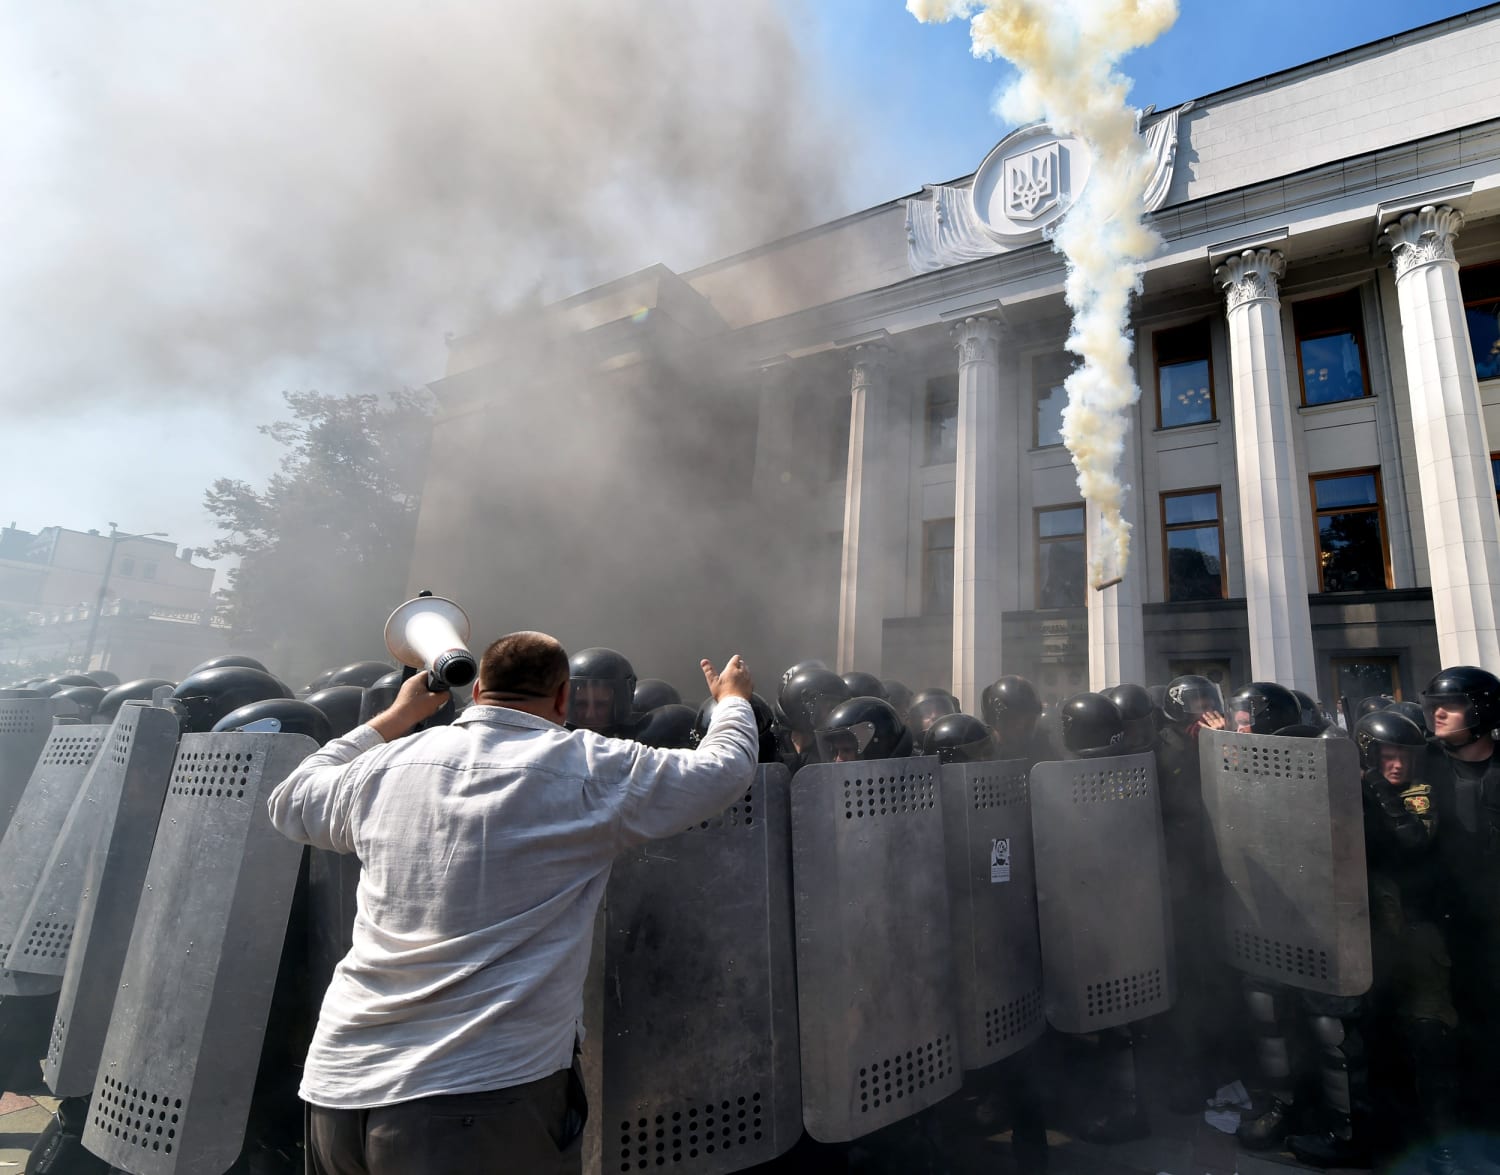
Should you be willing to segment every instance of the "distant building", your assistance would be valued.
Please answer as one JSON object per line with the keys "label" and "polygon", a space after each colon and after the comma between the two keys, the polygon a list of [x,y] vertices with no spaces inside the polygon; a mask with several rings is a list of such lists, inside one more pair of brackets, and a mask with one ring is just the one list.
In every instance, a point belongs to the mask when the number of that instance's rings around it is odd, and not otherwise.
{"label": "distant building", "polygon": [[[0,530],[0,611],[22,619],[19,634],[0,643],[0,664],[21,667],[37,665],[108,669],[123,677],[174,676],[224,649],[224,629],[217,622],[213,591],[214,569],[192,563],[195,551],[162,539],[146,537],[111,538],[108,534],[50,526],[34,534],[11,526]],[[95,629],[94,614],[102,584],[106,597]],[[84,664],[91,629],[95,640]]]}
{"label": "distant building", "polygon": [[[1144,116],[1141,129],[1157,156],[1150,217],[1165,242],[1132,309],[1138,385],[1123,471],[1135,544],[1125,583],[1099,592],[1087,581],[1085,553],[1094,527],[1060,436],[1068,355],[1063,263],[1043,237],[1088,176],[1087,146],[1037,125],[1013,132],[972,174],[680,275],[658,266],[452,344],[417,544],[417,566],[459,598],[517,599],[548,548],[506,544],[518,531],[506,469],[513,451],[551,442],[564,454],[554,492],[565,499],[594,450],[568,451],[572,434],[527,435],[527,394],[561,398],[587,423],[624,396],[670,428],[695,418],[716,421],[695,443],[722,462],[706,488],[748,501],[778,528],[712,527],[692,496],[680,496],[679,521],[703,547],[729,546],[708,580],[683,576],[679,609],[716,583],[759,579],[773,622],[748,626],[775,660],[755,666],[765,689],[791,657],[815,655],[917,684],[949,684],[968,707],[1002,671],[1028,674],[1052,697],[1117,681],[1157,682],[1193,670],[1230,684],[1269,677],[1323,696],[1415,693],[1444,662],[1500,667],[1500,532],[1491,438],[1500,437],[1500,6],[1496,4]],[[632,563],[566,561],[548,573],[593,584],[538,611],[591,640],[631,640],[653,605],[608,610],[649,567],[658,544],[646,540]],[[578,501],[575,525],[624,524],[653,503],[659,461],[638,460],[616,497]],[[573,375],[534,389],[513,359],[538,323],[575,337]]]}

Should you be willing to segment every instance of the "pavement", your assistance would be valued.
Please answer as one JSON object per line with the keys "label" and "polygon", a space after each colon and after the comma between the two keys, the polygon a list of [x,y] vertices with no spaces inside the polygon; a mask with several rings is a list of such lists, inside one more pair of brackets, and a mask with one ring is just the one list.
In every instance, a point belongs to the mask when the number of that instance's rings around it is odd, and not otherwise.
{"label": "pavement", "polygon": [[50,1119],[59,1101],[39,1089],[36,1093],[19,1093],[7,1092],[0,1096],[0,1173],[23,1171],[30,1150]]}

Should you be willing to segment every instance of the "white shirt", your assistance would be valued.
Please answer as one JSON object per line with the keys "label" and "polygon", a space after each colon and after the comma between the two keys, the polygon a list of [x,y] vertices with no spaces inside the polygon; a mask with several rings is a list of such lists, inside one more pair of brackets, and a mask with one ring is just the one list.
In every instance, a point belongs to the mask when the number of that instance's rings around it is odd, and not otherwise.
{"label": "white shirt", "polygon": [[677,833],[722,810],[747,790],[755,770],[757,730],[750,704],[731,697],[714,708],[711,727],[697,750],[658,750],[584,731],[571,732],[543,718],[501,707],[471,706],[454,723],[387,744],[365,725],[311,755],[271,793],[268,803],[272,825],[293,840],[357,856],[362,863],[352,949],[339,964],[324,1000],[300,1087],[303,1100],[330,1108],[369,1108],[428,1096],[481,1091],[523,1084],[568,1067],[579,1026],[594,920],[615,856],[626,847]]}

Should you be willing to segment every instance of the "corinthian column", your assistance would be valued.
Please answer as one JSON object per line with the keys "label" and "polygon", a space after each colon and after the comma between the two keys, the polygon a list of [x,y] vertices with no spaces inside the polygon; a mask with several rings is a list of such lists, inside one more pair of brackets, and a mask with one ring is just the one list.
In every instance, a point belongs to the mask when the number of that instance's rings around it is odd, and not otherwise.
{"label": "corinthian column", "polygon": [[891,525],[882,508],[888,497],[887,448],[890,349],[880,344],[861,344],[851,349],[851,411],[843,536],[837,664],[840,673],[854,669],[880,673],[888,578],[894,573],[888,537]]}
{"label": "corinthian column", "polygon": [[[1001,400],[1015,397],[1013,365],[1005,365],[1009,378],[1003,378],[999,359],[1002,325],[992,318],[969,317],[955,324],[953,331],[959,362],[959,388],[954,527],[954,588],[952,654],[953,689],[967,712],[976,714],[981,690],[1001,676],[1002,614],[1007,607],[1016,607],[1014,587],[1017,544],[1016,459],[1002,452]],[[1002,551],[1011,551],[1009,575],[1003,570]]]}
{"label": "corinthian column", "polygon": [[1461,214],[1452,208],[1428,206],[1405,215],[1384,230],[1392,249],[1440,658],[1444,665],[1469,664],[1493,668],[1500,664],[1500,619],[1495,593],[1500,586],[1500,519],[1497,515],[1484,416],[1468,333],[1453,242],[1463,222]]}
{"label": "corinthian column", "polygon": [[1301,498],[1292,434],[1293,418],[1285,363],[1278,283],[1286,267],[1281,253],[1264,249],[1247,251],[1220,264],[1215,273],[1226,292],[1231,361],[1236,452],[1252,676],[1317,694],[1316,671],[1313,657]]}

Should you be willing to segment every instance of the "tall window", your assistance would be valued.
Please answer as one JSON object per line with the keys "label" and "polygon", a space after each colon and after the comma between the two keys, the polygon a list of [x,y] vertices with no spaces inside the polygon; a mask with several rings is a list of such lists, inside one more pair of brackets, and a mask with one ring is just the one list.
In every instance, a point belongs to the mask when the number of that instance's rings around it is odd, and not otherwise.
{"label": "tall window", "polygon": [[953,605],[953,583],[955,527],[953,518],[926,522],[923,529],[922,588],[922,612],[926,615],[951,614]]}
{"label": "tall window", "polygon": [[1297,340],[1303,400],[1304,405],[1315,405],[1361,398],[1368,394],[1361,302],[1358,289],[1333,296],[1299,302],[1292,307]]}
{"label": "tall window", "polygon": [[1187,492],[1163,494],[1161,499],[1166,565],[1167,599],[1174,602],[1220,599],[1226,595],[1224,568],[1221,554],[1223,545],[1220,515],[1220,492],[1217,488]]}
{"label": "tall window", "polygon": [[1164,429],[1208,422],[1216,420],[1212,376],[1210,329],[1208,319],[1201,322],[1157,332],[1153,335],[1158,394],[1158,425]]}
{"label": "tall window", "polygon": [[1500,506],[1500,454],[1491,453],[1491,460],[1492,476],[1497,498],[1497,506]]}
{"label": "tall window", "polygon": [[1352,708],[1369,696],[1384,695],[1400,701],[1402,696],[1397,659],[1388,657],[1362,657],[1358,658],[1334,658],[1332,664],[1337,698],[1348,699]]}
{"label": "tall window", "polygon": [[1086,602],[1085,508],[1080,505],[1036,510],[1037,547],[1037,608],[1082,607]]}
{"label": "tall window", "polygon": [[849,451],[852,402],[852,396],[847,393],[837,397],[834,402],[829,441],[830,447],[828,456],[830,473],[829,480],[839,480],[844,478],[847,472]]}
{"label": "tall window", "polygon": [[1326,592],[1379,590],[1389,587],[1389,573],[1378,470],[1370,469],[1315,477],[1310,480],[1317,537],[1320,590]]}
{"label": "tall window", "polygon": [[1500,263],[1461,269],[1460,279],[1465,308],[1470,343],[1478,378],[1484,380],[1500,377]]}
{"label": "tall window", "polygon": [[133,557],[125,556],[120,559],[118,565],[119,573],[125,576],[133,576],[135,568],[135,561]]}
{"label": "tall window", "polygon": [[930,465],[956,462],[959,393],[957,373],[929,379],[926,386],[924,464]]}
{"label": "tall window", "polygon": [[1034,413],[1034,443],[1037,448],[1062,445],[1062,413],[1067,404],[1067,394],[1063,384],[1075,364],[1072,356],[1065,354],[1038,357],[1033,363]]}

